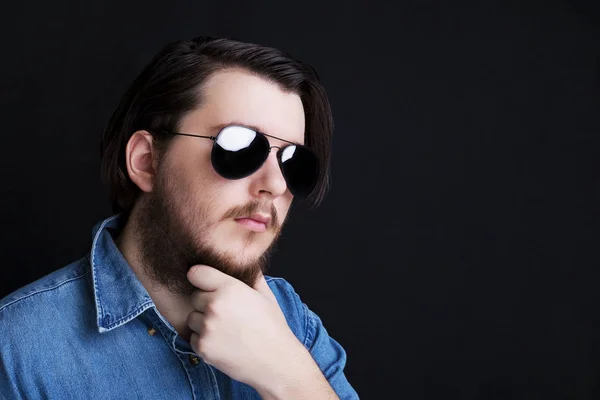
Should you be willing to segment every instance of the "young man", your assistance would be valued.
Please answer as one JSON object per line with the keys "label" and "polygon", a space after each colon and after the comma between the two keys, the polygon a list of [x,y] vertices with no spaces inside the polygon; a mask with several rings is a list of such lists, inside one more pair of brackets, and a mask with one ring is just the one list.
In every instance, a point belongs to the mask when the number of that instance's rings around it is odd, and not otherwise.
{"label": "young man", "polygon": [[313,69],[275,49],[226,39],[201,38],[169,44],[156,56],[133,83],[115,111],[102,138],[102,174],[112,196],[115,214],[94,227],[92,249],[86,257],[14,292],[0,301],[0,394],[7,398],[174,399],[358,399],[343,372],[347,354],[328,334],[318,316],[308,309],[287,281],[263,275],[267,256],[283,225],[293,199],[305,199],[316,206],[327,190],[330,146],[333,124],[327,97]]}

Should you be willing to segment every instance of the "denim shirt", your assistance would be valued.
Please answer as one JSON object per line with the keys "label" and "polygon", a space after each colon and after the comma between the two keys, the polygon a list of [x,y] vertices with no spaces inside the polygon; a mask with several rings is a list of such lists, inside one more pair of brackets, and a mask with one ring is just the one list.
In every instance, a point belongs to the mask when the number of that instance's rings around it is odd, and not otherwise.
{"label": "denim shirt", "polygon": [[[232,379],[197,356],[189,344],[179,336],[173,327],[161,314],[113,241],[113,237],[119,226],[119,216],[115,215],[96,225],[93,230],[93,245],[87,256],[17,290],[0,301],[0,398],[11,399],[203,399],[260,399],[257,391],[248,385]],[[266,281],[276,297],[291,330],[310,353],[340,399],[359,399],[344,375],[346,353],[339,343],[329,336],[319,317],[305,305],[285,279],[266,276]]]}

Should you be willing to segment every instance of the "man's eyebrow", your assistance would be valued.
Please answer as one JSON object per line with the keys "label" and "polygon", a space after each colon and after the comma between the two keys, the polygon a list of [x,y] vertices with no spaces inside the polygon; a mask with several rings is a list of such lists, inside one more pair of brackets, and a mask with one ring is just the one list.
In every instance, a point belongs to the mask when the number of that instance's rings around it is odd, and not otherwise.
{"label": "man's eyebrow", "polygon": [[255,125],[248,124],[237,121],[231,121],[229,122],[223,123],[216,125],[215,125],[210,128],[211,132],[214,132],[215,134],[219,132],[223,129],[228,126],[240,126],[245,127],[260,133],[266,134],[266,132],[261,128]]}

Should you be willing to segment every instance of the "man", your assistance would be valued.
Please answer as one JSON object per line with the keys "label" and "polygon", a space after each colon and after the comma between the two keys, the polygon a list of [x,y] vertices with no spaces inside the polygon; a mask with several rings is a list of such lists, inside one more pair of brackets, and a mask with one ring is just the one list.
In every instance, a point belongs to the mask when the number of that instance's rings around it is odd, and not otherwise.
{"label": "man", "polygon": [[92,249],[87,256],[14,292],[0,301],[0,392],[5,398],[176,399],[358,399],[344,374],[346,352],[326,331],[319,317],[311,312],[285,280],[264,275],[266,260],[286,218],[293,199],[305,199],[315,206],[322,199],[328,184],[329,155],[333,126],[328,99],[313,69],[275,49],[231,40],[202,37],[170,44],[157,55],[133,83],[115,111],[102,138],[102,174],[112,196],[115,214],[94,227]]}

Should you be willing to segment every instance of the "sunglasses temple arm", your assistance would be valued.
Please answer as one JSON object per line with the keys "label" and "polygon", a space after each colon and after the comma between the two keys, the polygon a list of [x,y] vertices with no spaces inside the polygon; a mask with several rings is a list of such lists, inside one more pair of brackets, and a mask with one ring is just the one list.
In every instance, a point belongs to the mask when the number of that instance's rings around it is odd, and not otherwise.
{"label": "sunglasses temple arm", "polygon": [[175,135],[187,136],[191,137],[206,138],[213,140],[216,140],[216,137],[214,136],[204,136],[191,134],[181,133],[172,133]]}

